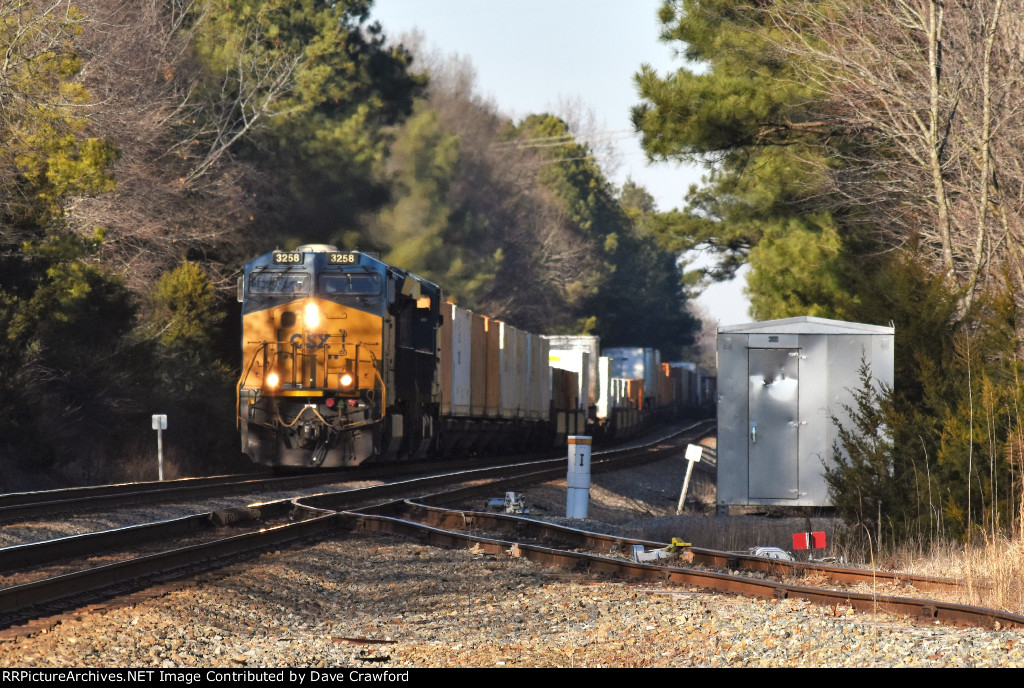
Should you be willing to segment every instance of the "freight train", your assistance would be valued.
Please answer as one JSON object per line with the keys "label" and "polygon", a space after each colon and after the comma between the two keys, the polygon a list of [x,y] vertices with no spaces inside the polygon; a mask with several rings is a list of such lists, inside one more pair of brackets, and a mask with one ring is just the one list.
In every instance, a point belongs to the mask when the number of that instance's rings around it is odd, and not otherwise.
{"label": "freight train", "polygon": [[653,413],[678,413],[694,405],[693,394],[682,390],[680,369],[648,359],[640,367],[649,381],[612,376],[613,360],[597,356],[597,337],[542,337],[444,302],[442,288],[416,275],[384,263],[371,254],[323,245],[303,245],[292,251],[272,251],[246,264],[238,285],[238,298],[242,305],[242,368],[235,392],[242,451],[255,463],[271,466],[305,468],[352,466],[369,460],[423,459],[431,454],[457,455],[563,446],[568,434],[594,434],[611,437],[633,433]]}

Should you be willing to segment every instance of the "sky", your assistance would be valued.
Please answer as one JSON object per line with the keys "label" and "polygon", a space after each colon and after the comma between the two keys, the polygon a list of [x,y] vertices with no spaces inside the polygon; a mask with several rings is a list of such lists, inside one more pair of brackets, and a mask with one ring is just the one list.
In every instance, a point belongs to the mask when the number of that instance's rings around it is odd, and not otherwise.
{"label": "sky", "polygon": [[[658,40],[661,27],[656,15],[662,0],[374,0],[370,18],[380,22],[387,36],[395,39],[418,28],[428,49],[469,58],[476,72],[478,94],[492,99],[503,114],[518,120],[532,113],[559,112],[560,103],[575,102],[592,112],[597,130],[615,145],[613,182],[620,184],[628,178],[648,189],[661,211],[683,206],[689,185],[701,182],[702,169],[671,163],[648,163],[630,121],[630,110],[639,100],[632,77],[645,62],[664,75],[683,65],[671,46]],[[742,278],[709,288],[698,300],[721,326],[750,322]]]}

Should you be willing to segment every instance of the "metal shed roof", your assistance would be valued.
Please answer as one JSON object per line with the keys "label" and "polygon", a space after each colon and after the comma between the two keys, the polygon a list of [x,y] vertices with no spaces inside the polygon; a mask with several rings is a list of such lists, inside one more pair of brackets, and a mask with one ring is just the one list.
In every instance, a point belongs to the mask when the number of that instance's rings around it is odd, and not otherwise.
{"label": "metal shed roof", "polygon": [[894,328],[867,324],[833,320],[809,316],[801,316],[789,318],[720,327],[718,333],[741,334],[763,334],[767,333],[800,334],[894,334]]}

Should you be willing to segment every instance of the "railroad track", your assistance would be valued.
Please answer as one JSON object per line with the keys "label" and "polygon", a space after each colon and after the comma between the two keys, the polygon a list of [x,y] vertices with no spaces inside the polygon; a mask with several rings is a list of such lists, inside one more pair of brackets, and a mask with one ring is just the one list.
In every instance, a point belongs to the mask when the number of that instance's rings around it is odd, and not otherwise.
{"label": "railroad track", "polygon": [[[386,516],[438,529],[478,536],[498,538],[508,542],[540,544],[558,543],[562,546],[604,554],[628,556],[635,545],[650,550],[665,549],[667,543],[597,533],[513,515],[452,509],[411,500],[404,500],[357,510],[358,514]],[[782,582],[803,578],[829,581],[833,584],[845,586],[874,585],[886,587],[901,587],[918,591],[945,593],[956,592],[961,586],[961,581],[953,579],[823,565],[814,563],[790,561],[691,546],[685,548],[686,560],[692,566],[723,572],[740,571],[763,575]]]}
{"label": "railroad track", "polygon": [[51,517],[62,514],[116,508],[132,505],[186,499],[199,499],[230,494],[246,494],[314,486],[345,479],[365,479],[347,477],[334,470],[323,474],[273,477],[263,473],[203,478],[189,478],[159,482],[141,482],[30,492],[13,493],[0,495],[0,523],[9,523],[41,516]]}
{"label": "railroad track", "polygon": [[[19,582],[0,590],[0,629],[35,618],[151,583],[217,567],[260,552],[318,538],[350,528],[349,509],[443,489],[457,495],[488,494],[497,489],[545,481],[565,476],[565,458],[552,459],[494,466],[418,478],[376,486],[322,493],[318,495],[251,505],[243,516],[235,511],[210,512],[177,519],[55,539],[50,541],[0,548],[0,575],[34,566],[47,566],[71,556],[121,549],[134,543],[167,541],[170,546],[159,551],[26,582]],[[671,443],[661,442],[647,449],[621,449],[596,453],[591,470],[613,470],[629,463],[659,460],[676,449]],[[247,532],[184,546],[175,546],[176,539],[209,529],[218,523],[250,521],[255,525]],[[705,433],[710,424],[701,422],[688,431],[694,436]],[[278,525],[264,527],[265,520],[281,521]],[[88,495],[97,499],[110,499],[110,496]],[[451,491],[454,482],[462,483],[461,487]],[[155,494],[166,495],[168,491],[156,490]],[[30,502],[35,509],[42,502]]]}
{"label": "railroad track", "polygon": [[[919,592],[953,593],[963,585],[958,580],[793,562],[699,548],[685,548],[683,561],[668,559],[656,564],[635,562],[627,556],[635,545],[647,550],[665,548],[668,544],[588,532],[516,516],[446,509],[406,500],[351,512],[352,529],[401,535],[429,545],[471,549],[491,555],[523,557],[548,565],[592,574],[687,585],[716,591],[769,599],[802,598],[827,607],[851,607],[859,610],[889,612],[925,621],[993,628],[1024,627],[1024,616],[997,610],[912,596]],[[902,587],[907,593],[899,595],[859,592],[850,586]],[[829,580],[833,587],[802,584],[801,580]],[[751,575],[738,575],[739,570]]]}
{"label": "railroad track", "polygon": [[[230,495],[247,495],[310,488],[334,483],[393,479],[397,471],[404,475],[420,475],[465,469],[469,462],[461,461],[424,461],[399,464],[382,464],[342,469],[326,469],[315,472],[290,475],[271,475],[265,472],[247,474],[95,486],[40,491],[0,494],[0,525],[43,516],[50,518],[62,514],[120,508],[131,505],[202,499]],[[471,463],[476,466],[509,464],[510,458],[485,458]]]}
{"label": "railroad track", "polygon": [[[892,612],[921,619],[986,627],[1024,627],[1024,617],[988,609],[900,595],[882,595],[836,588],[869,581],[874,585],[901,585],[912,591],[948,591],[960,583],[946,579],[869,572],[782,561],[690,547],[691,562],[668,562],[664,565],[638,563],[626,557],[634,545],[653,550],[664,544],[591,533],[514,516],[444,509],[431,502],[494,494],[498,490],[565,477],[564,457],[554,460],[495,467],[254,505],[240,515],[229,512],[202,514],[184,519],[0,550],[2,566],[11,569],[44,564],[71,551],[90,552],[123,545],[127,537],[148,542],[214,530],[210,540],[0,589],[0,628],[160,581],[193,574],[271,549],[330,536],[346,530],[388,532],[438,545],[469,548],[499,556],[518,556],[581,572],[679,584],[763,598],[802,597],[823,605]],[[657,460],[679,452],[678,441],[694,441],[706,428],[693,427],[687,436],[640,450],[630,449],[594,454],[592,472],[620,469],[629,462]],[[222,537],[214,526],[249,521],[248,532]],[[825,589],[804,583],[825,578],[834,585]]]}

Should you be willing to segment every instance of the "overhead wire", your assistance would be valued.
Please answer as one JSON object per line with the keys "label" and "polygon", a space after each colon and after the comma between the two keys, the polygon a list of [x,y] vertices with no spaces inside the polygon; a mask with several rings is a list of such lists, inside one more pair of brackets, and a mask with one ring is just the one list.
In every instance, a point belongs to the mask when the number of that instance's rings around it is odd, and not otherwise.
{"label": "overhead wire", "polygon": [[635,136],[636,132],[628,129],[599,132],[592,136],[584,136],[578,137],[572,134],[565,134],[561,135],[520,139],[492,144],[494,148],[514,147],[519,148],[544,148],[577,143],[585,143],[592,144],[631,139]]}

